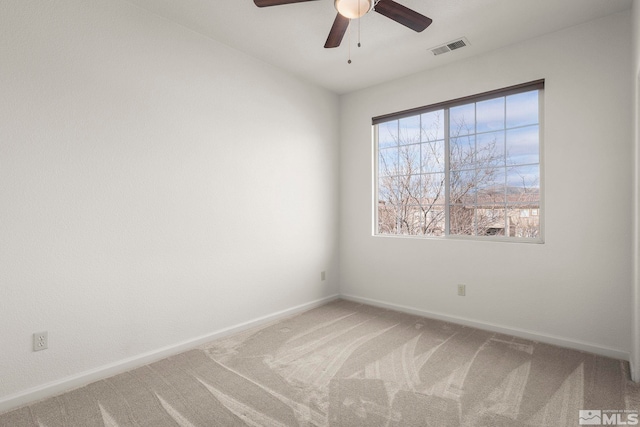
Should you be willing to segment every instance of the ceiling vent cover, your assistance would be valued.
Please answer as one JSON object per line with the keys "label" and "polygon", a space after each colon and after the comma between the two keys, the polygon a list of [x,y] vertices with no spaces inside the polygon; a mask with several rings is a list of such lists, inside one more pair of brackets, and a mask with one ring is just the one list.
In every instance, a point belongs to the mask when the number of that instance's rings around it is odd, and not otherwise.
{"label": "ceiling vent cover", "polygon": [[442,54],[470,45],[469,41],[465,38],[467,37],[463,37],[456,40],[431,48],[430,49],[434,55],[438,55]]}

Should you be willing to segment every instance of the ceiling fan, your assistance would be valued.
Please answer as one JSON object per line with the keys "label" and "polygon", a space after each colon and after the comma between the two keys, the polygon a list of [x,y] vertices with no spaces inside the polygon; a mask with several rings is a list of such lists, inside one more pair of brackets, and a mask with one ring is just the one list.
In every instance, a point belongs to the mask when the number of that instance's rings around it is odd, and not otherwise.
{"label": "ceiling fan", "polygon": [[[367,13],[372,10],[393,20],[417,32],[421,32],[425,29],[432,23],[432,19],[427,17],[392,0],[334,0],[334,6],[338,12],[330,31],[324,47],[327,48],[334,48],[339,46],[349,25],[351,19],[357,19],[363,16]],[[253,0],[257,7],[266,7],[317,0]]]}

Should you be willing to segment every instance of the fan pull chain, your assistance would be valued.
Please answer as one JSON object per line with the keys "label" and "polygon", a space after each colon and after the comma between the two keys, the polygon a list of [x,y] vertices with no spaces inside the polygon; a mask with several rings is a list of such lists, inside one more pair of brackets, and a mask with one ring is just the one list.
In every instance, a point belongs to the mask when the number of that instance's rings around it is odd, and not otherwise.
{"label": "fan pull chain", "polygon": [[[360,47],[361,47],[360,39],[361,31],[360,32],[361,24],[361,19],[358,19],[358,42],[357,46]],[[361,7],[361,3],[362,2],[358,1],[358,16],[361,17],[362,17],[360,7]]]}
{"label": "fan pull chain", "polygon": [[[348,64],[350,64],[352,63],[351,56],[351,25],[349,25],[348,30],[348,56],[349,56],[348,60]],[[351,19],[350,22],[351,24]]]}
{"label": "fan pull chain", "polygon": [[362,19],[358,19],[358,41],[357,45],[359,49],[361,46],[361,23]]}

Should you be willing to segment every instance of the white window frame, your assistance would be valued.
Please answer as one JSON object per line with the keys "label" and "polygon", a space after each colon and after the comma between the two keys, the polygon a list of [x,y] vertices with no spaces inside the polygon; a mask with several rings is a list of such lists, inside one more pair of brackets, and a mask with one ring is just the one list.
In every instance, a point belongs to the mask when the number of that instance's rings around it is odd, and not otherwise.
{"label": "white window frame", "polygon": [[[373,118],[372,123],[372,219],[372,235],[376,237],[448,240],[463,240],[520,243],[544,243],[545,228],[544,223],[545,212],[544,167],[544,79],[531,82],[431,105],[412,109]],[[411,117],[433,111],[448,109],[453,107],[502,97],[514,94],[538,90],[538,107],[539,189],[539,206],[535,209],[539,223],[538,237],[509,237],[506,232],[505,235],[489,235],[485,236],[450,234],[450,176],[451,172],[449,154],[450,145],[449,124],[449,114],[445,114],[444,120],[445,160],[445,198],[444,202],[445,218],[445,230],[444,235],[438,236],[415,234],[387,234],[378,232],[379,222],[379,199],[379,165],[378,124],[398,119]],[[510,205],[505,201],[505,206]]]}

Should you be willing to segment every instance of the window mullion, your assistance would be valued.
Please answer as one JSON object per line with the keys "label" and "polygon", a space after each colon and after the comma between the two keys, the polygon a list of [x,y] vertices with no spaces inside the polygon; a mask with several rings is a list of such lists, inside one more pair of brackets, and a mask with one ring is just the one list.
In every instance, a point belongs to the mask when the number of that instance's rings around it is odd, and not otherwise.
{"label": "window mullion", "polygon": [[445,236],[450,236],[450,140],[450,133],[449,129],[450,123],[449,112],[449,108],[445,108],[443,111],[444,119],[444,148],[445,154],[444,158],[445,164],[445,208]]}
{"label": "window mullion", "polygon": [[509,225],[509,216],[507,208],[508,204],[507,173],[507,143],[508,145],[507,136],[507,100],[505,95],[504,100],[503,128],[504,136],[504,154],[503,152],[504,160],[504,204],[503,202],[504,210],[504,219],[505,223],[504,234],[505,237],[509,237],[510,230]]}
{"label": "window mullion", "polygon": [[474,202],[474,226],[473,228],[474,232],[473,236],[478,236],[478,224],[479,220],[478,213],[479,209],[478,202],[478,184],[477,179],[479,174],[478,165],[478,154],[477,145],[478,141],[477,132],[477,103],[474,103],[474,128],[473,126],[474,131],[473,135],[474,139],[474,161],[473,168],[476,181],[474,184],[474,193],[475,193],[473,198]]}
{"label": "window mullion", "polygon": [[402,223],[401,219],[402,215],[401,193],[401,187],[400,178],[401,174],[400,159],[400,124],[398,120],[396,136],[397,134],[396,144],[397,150],[397,170],[395,171],[396,189],[395,187],[397,204],[396,207],[396,234],[401,234],[401,229]]}

